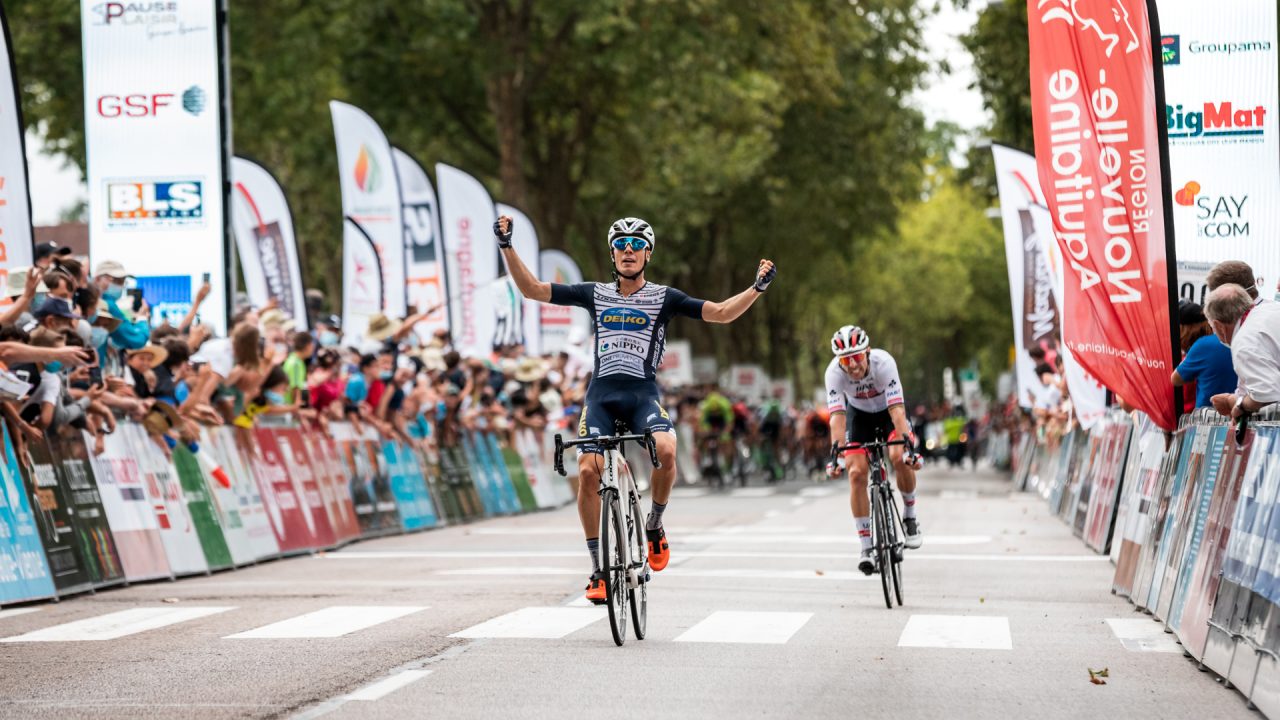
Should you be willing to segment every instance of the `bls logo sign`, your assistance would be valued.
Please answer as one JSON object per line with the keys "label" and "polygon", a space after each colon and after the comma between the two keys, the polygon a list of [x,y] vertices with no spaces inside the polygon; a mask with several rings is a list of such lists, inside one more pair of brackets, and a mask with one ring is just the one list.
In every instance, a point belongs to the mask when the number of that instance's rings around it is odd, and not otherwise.
{"label": "bls logo sign", "polygon": [[201,218],[203,213],[202,192],[202,183],[197,181],[109,183],[107,188],[108,216],[110,220],[169,220]]}
{"label": "bls logo sign", "polygon": [[600,322],[606,328],[611,330],[634,331],[642,331],[648,327],[650,321],[646,314],[630,308],[609,308],[602,312]]}

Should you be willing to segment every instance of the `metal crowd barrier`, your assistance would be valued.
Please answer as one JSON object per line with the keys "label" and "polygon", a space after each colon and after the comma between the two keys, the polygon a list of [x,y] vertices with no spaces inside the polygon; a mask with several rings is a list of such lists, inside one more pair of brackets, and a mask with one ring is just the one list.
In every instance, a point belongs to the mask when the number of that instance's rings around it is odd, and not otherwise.
{"label": "metal crowd barrier", "polygon": [[0,465],[0,605],[63,596],[128,583],[209,573],[286,556],[334,548],[359,539],[416,531],[488,516],[519,513],[561,506],[572,498],[568,485],[550,470],[550,451],[540,433],[522,429],[502,444],[493,433],[467,431],[458,446],[436,448],[424,443],[407,444],[346,423],[331,423],[329,435],[297,427],[205,428],[196,444],[170,447],[139,425],[123,421],[105,440],[104,453],[94,455],[90,437],[69,428],[28,443],[21,463],[7,428],[0,424],[4,447]]}
{"label": "metal crowd barrier", "polygon": [[1074,431],[1053,448],[1043,443],[1023,442],[1014,451],[1015,479],[1020,486],[1043,494],[1051,513],[1060,515],[1094,551],[1110,554],[1115,566],[1112,591],[1127,598],[1176,637],[1189,657],[1226,680],[1268,717],[1280,718],[1280,409],[1271,408],[1254,417],[1238,443],[1236,426],[1208,407],[1183,416],[1177,432],[1169,436],[1138,412],[1132,418],[1115,410],[1090,432]]}

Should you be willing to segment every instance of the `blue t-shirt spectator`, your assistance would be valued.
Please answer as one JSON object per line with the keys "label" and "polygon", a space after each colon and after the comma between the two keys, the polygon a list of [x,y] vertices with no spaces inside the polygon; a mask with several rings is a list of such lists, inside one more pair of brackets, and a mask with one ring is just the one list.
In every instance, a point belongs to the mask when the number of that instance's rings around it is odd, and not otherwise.
{"label": "blue t-shirt spectator", "polygon": [[364,401],[368,395],[368,387],[365,378],[362,374],[357,373],[349,376],[345,390],[345,396],[352,404],[358,404]]}
{"label": "blue t-shirt spectator", "polygon": [[1238,379],[1233,367],[1230,349],[1222,344],[1216,335],[1209,334],[1195,341],[1176,371],[1185,382],[1196,382],[1196,408],[1212,406],[1211,399],[1214,395],[1233,392],[1237,389]]}

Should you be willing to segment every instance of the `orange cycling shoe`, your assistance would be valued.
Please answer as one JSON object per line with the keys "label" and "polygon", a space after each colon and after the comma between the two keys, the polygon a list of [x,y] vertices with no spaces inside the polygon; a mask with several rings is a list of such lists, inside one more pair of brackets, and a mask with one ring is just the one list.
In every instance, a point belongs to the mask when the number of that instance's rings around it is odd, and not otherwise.
{"label": "orange cycling shoe", "polygon": [[669,545],[666,539],[665,532],[661,526],[655,529],[647,529],[646,534],[648,538],[648,564],[655,571],[661,571],[668,565],[670,558],[670,552]]}
{"label": "orange cycling shoe", "polygon": [[586,599],[596,605],[605,604],[607,600],[606,587],[604,581],[604,576],[601,571],[591,574],[585,595]]}

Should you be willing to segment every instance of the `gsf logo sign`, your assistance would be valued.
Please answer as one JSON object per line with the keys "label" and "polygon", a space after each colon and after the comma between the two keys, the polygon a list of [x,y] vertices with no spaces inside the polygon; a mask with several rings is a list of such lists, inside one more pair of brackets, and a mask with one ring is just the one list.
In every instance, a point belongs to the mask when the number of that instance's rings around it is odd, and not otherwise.
{"label": "gsf logo sign", "polygon": [[[117,118],[134,118],[157,117],[164,109],[176,105],[177,93],[161,92],[152,94],[140,93],[122,95],[108,94],[99,97],[96,104],[97,113],[101,117],[110,119]],[[182,92],[180,104],[184,111],[193,116],[199,116],[205,109],[208,98],[201,87],[194,85]]]}
{"label": "gsf logo sign", "polygon": [[157,220],[199,218],[203,216],[202,183],[198,181],[127,182],[109,183],[107,189],[108,217],[113,220],[128,220],[132,219]]}

